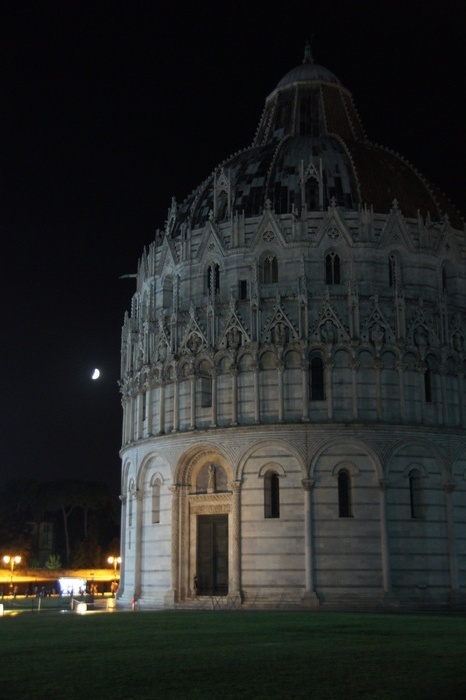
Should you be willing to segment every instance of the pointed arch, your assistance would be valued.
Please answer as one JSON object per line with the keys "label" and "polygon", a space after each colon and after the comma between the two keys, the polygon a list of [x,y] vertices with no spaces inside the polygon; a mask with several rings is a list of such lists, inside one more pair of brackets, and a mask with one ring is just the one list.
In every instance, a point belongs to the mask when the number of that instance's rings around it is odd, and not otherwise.
{"label": "pointed arch", "polygon": [[331,251],[326,255],[325,262],[325,285],[334,285],[341,284],[342,273],[341,266],[341,262],[340,257],[336,251]]}

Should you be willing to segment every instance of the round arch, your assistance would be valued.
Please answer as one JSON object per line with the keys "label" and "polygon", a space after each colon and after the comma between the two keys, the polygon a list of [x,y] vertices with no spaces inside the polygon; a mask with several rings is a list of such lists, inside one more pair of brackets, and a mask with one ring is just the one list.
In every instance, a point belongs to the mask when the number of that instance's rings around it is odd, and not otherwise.
{"label": "round arch", "polygon": [[[337,446],[344,452],[349,446],[359,448],[365,453],[372,463],[376,477],[380,482],[384,477],[383,465],[375,449],[367,442],[358,438],[352,438],[348,439],[343,442],[335,437],[321,444],[311,459],[309,467],[309,478],[314,478],[314,473],[316,466],[323,455],[330,449]],[[352,463],[350,459],[345,459],[345,463]],[[343,464],[340,459],[339,464]]]}
{"label": "round arch", "polygon": [[284,450],[291,454],[298,464],[302,474],[302,478],[306,478],[306,473],[305,460],[301,454],[290,441],[283,439],[278,439],[266,440],[262,439],[257,441],[251,446],[239,457],[236,470],[234,477],[235,481],[241,481],[245,465],[250,458],[259,450],[264,448],[264,446],[273,447]]}
{"label": "round arch", "polygon": [[229,460],[223,450],[217,445],[200,443],[188,449],[179,459],[175,469],[173,483],[182,486],[190,486],[202,467],[209,462],[215,462],[221,465],[226,473],[230,482],[233,478],[233,469]]}
{"label": "round arch", "polygon": [[[386,478],[390,479],[390,467],[395,457],[404,449],[408,447],[416,447],[421,448],[429,453],[439,467],[439,474],[444,480],[448,480],[449,475],[448,464],[448,455],[442,450],[428,440],[423,440],[407,438],[396,442],[387,453],[385,462],[386,466]],[[418,458],[411,460],[418,462],[420,458]]]}

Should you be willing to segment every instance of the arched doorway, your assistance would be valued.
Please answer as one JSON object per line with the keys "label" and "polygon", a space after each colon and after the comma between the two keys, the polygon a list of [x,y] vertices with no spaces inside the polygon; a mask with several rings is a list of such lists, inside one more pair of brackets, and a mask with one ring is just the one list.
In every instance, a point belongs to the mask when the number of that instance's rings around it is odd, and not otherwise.
{"label": "arched doorway", "polygon": [[215,450],[206,450],[198,453],[186,463],[180,466],[181,484],[174,489],[173,512],[173,546],[172,559],[175,600],[181,602],[205,595],[227,596],[237,589],[238,545],[233,542],[233,533],[238,516],[232,512],[237,509],[237,499],[232,498],[231,468],[225,458]]}
{"label": "arched doorway", "polygon": [[197,578],[196,591],[197,595],[211,595],[220,596],[228,594],[228,515],[197,515],[197,561],[196,574]]}

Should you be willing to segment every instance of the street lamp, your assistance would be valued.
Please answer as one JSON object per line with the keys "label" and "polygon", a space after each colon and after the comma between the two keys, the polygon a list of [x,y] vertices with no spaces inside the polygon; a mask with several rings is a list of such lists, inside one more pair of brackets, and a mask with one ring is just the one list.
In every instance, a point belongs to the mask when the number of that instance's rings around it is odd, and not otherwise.
{"label": "street lamp", "polygon": [[117,586],[116,581],[117,571],[117,567],[121,564],[122,560],[122,556],[110,556],[106,559],[109,565],[113,565],[114,571],[113,581],[112,584],[112,594],[114,597]]}
{"label": "street lamp", "polygon": [[6,566],[10,565],[10,590],[13,595],[13,575],[15,563],[17,566],[21,561],[21,556],[17,555],[14,556],[6,555],[3,557],[3,561]]}

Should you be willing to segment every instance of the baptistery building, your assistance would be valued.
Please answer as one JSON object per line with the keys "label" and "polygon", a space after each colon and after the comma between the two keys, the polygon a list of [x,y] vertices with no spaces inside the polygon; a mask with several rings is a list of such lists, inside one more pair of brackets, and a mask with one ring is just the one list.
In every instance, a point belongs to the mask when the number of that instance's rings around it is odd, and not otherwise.
{"label": "baptistery building", "polygon": [[121,607],[221,607],[452,606],[465,602],[466,582],[466,252],[464,223],[448,199],[402,156],[369,140],[348,90],[331,71],[315,63],[307,50],[303,62],[286,73],[267,98],[252,144],[227,158],[182,202],[173,197],[165,223],[139,259],[135,291],[122,330],[120,386],[123,406],[122,465],[122,571],[117,603]]}

